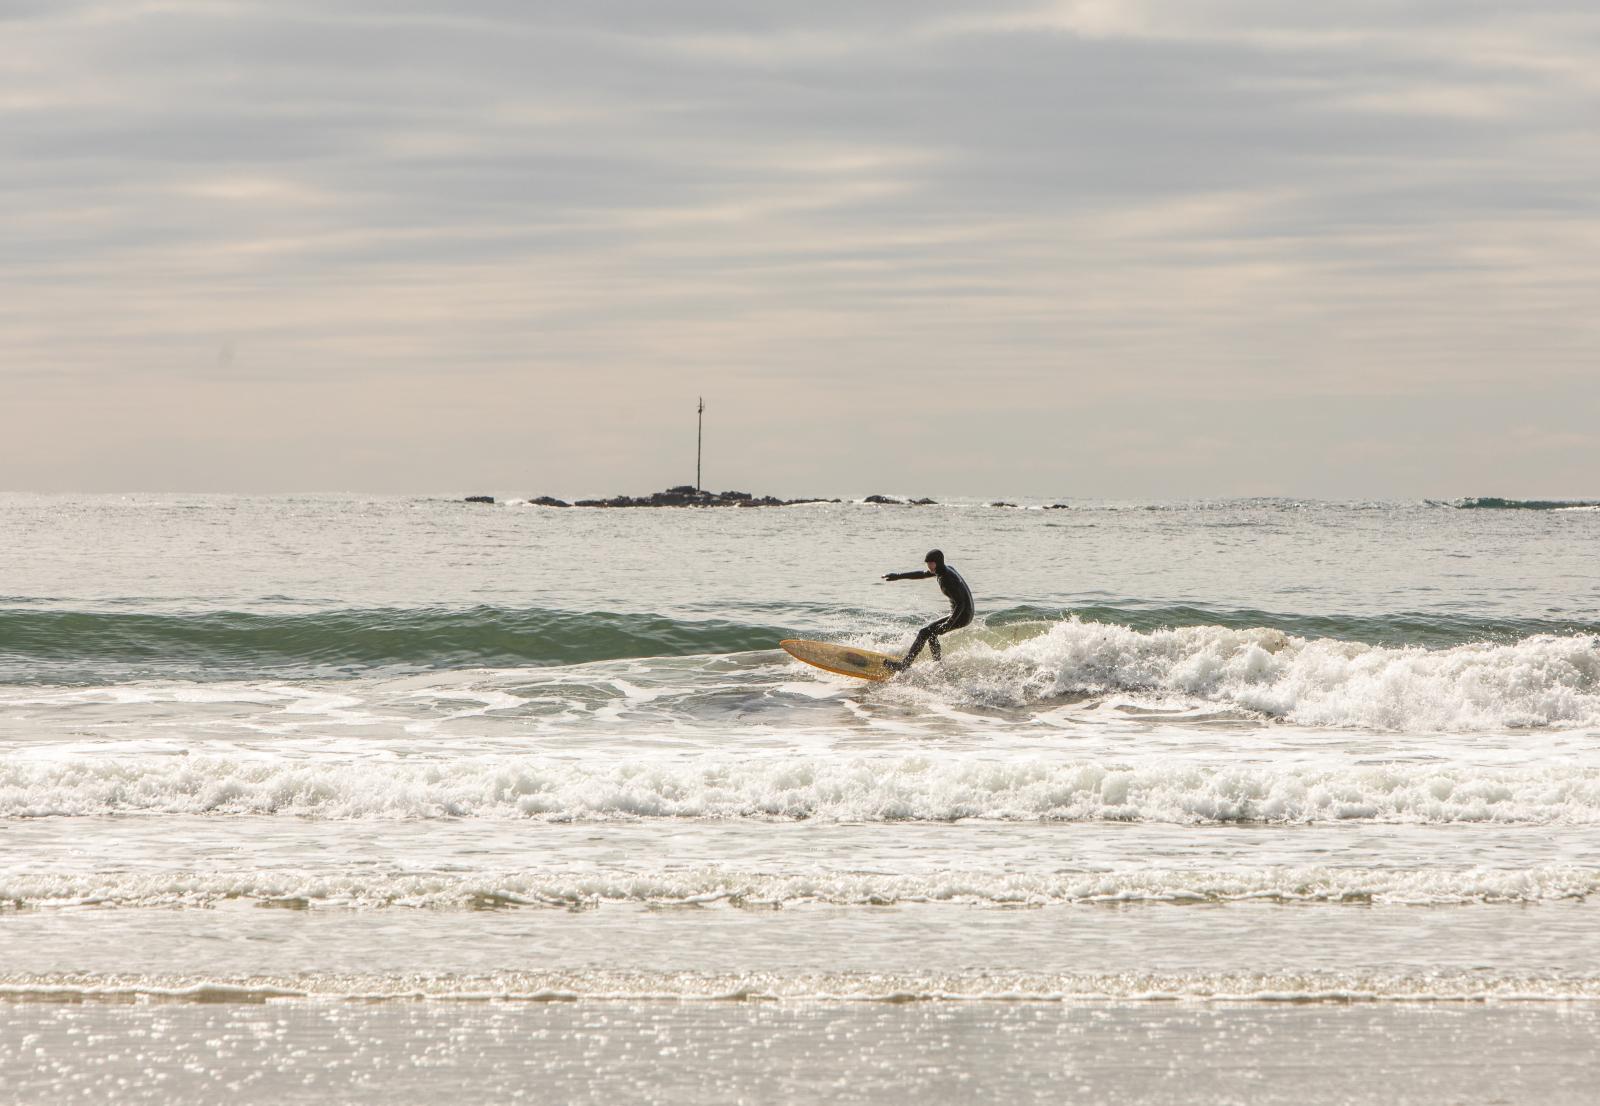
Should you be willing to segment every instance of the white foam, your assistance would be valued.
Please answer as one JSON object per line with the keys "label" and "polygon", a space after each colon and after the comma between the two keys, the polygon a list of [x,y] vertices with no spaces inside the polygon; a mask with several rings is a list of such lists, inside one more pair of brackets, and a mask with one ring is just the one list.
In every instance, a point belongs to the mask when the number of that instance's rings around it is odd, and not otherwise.
{"label": "white foam", "polygon": [[[407,698],[444,704],[458,702],[479,703],[477,707],[458,710],[444,716],[447,720],[483,716],[499,711],[515,710],[530,701],[525,697],[493,689],[424,689],[410,692]],[[413,723],[418,729],[427,727]]]}
{"label": "white foam", "polygon": [[443,759],[299,759],[243,752],[224,755],[11,757],[0,763],[0,817],[134,813],[280,814],[324,818],[532,818],[555,821],[670,818],[954,821],[962,819],[1082,821],[1243,822],[1375,821],[1425,823],[1600,824],[1600,769],[1566,764],[1449,767],[1411,763],[1329,767],[1277,762],[1215,765],[1166,761],[1138,764],[1102,759],[770,755],[575,760],[533,756],[480,756]]}
{"label": "white foam", "polygon": [[134,706],[158,704],[240,704],[271,705],[303,699],[304,695],[285,685],[194,684],[172,685],[133,684],[116,686],[51,690],[8,688],[0,689],[0,704],[7,707],[32,706],[68,707],[87,704],[108,704]]}
{"label": "white foam", "polygon": [[1115,625],[1077,621],[1074,617],[1022,642],[995,647],[976,640],[963,646],[942,678],[915,670],[913,685],[992,704],[1022,705],[1066,695],[1138,692],[1162,699],[1227,705],[1305,725],[1407,731],[1471,731],[1531,727],[1600,725],[1600,641],[1591,636],[1534,636],[1512,644],[1475,643],[1442,650],[1380,647],[1328,639],[1302,639],[1274,629],[1238,630],[1209,626],[1142,632]]}
{"label": "white foam", "polygon": [[972,868],[913,874],[828,870],[776,873],[719,866],[681,867],[634,871],[588,869],[457,872],[241,870],[176,873],[120,870],[71,874],[0,871],[0,903],[22,908],[214,906],[235,901],[314,907],[479,907],[485,905],[593,906],[608,903],[679,905],[725,903],[787,907],[807,904],[868,905],[943,903],[1003,907],[1106,903],[1177,903],[1253,901],[1433,905],[1480,903],[1534,903],[1582,899],[1600,892],[1600,869],[1547,865],[1513,870],[1484,868],[1407,870],[1323,867],[1236,867],[1213,870],[1155,868],[1100,872],[1011,872]]}

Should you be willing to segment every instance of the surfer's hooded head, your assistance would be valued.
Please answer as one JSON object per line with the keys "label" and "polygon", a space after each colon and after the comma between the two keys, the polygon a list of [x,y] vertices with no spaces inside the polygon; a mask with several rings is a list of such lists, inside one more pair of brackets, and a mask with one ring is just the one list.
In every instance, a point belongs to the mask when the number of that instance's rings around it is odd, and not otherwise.
{"label": "surfer's hooded head", "polygon": [[938,549],[932,549],[925,555],[924,559],[925,563],[935,566],[935,570],[942,569],[945,564],[945,560],[943,552]]}

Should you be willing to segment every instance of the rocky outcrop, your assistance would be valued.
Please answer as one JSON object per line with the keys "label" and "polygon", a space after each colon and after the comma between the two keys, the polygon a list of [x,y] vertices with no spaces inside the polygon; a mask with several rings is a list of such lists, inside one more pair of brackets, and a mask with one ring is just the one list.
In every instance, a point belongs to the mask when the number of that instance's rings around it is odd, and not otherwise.
{"label": "rocky outcrop", "polygon": [[1600,506],[1596,501],[1570,500],[1521,500],[1498,497],[1470,497],[1451,504],[1459,509],[1540,510],[1557,510]]}
{"label": "rocky outcrop", "polygon": [[496,502],[494,496],[475,495],[466,497],[464,501],[470,503],[476,503],[493,504]]}
{"label": "rocky outcrop", "polygon": [[[770,496],[757,496],[749,492],[733,490],[714,492],[696,489],[688,485],[680,485],[646,496],[618,496],[601,499],[583,499],[570,502],[548,495],[530,496],[526,502],[530,505],[557,508],[577,507],[604,508],[673,507],[752,507],[787,506],[817,503],[841,503],[839,498],[812,497],[787,499]],[[875,494],[865,498],[863,502],[878,505],[915,506],[938,506],[937,500],[929,498],[902,499],[897,497]],[[494,498],[487,496],[467,496],[467,502],[495,503]],[[1008,503],[996,503],[995,506],[1016,506]]]}
{"label": "rocky outcrop", "polygon": [[990,507],[1005,508],[1014,508],[1018,507],[1018,504],[1006,501],[994,501],[989,504]]}
{"label": "rocky outcrop", "polygon": [[1047,506],[1045,509],[1050,510],[1064,510],[1071,509],[1069,505],[1062,503],[1054,503]]}
{"label": "rocky outcrop", "polygon": [[611,508],[678,507],[754,507],[785,506],[823,502],[838,503],[839,499],[806,498],[786,500],[770,496],[757,496],[740,491],[709,492],[685,485],[672,488],[643,497],[621,496],[603,499],[578,500],[571,506]]}

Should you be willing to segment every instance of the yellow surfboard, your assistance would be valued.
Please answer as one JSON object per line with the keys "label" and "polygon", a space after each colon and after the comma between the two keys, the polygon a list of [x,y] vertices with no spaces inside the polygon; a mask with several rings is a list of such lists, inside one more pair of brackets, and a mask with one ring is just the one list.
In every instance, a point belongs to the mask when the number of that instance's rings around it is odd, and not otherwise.
{"label": "yellow surfboard", "polygon": [[796,659],[827,671],[872,681],[884,681],[895,675],[895,671],[886,666],[885,662],[896,658],[874,651],[862,648],[801,639],[788,639],[780,642],[780,646]]}

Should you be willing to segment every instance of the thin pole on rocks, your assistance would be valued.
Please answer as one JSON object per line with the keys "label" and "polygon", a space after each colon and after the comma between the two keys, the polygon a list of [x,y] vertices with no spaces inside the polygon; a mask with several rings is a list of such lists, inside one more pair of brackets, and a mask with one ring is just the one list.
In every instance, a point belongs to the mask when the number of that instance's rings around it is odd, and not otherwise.
{"label": "thin pole on rocks", "polygon": [[696,482],[695,488],[698,493],[701,489],[701,456],[703,437],[703,415],[705,408],[703,397],[699,397],[698,414],[697,439]]}

